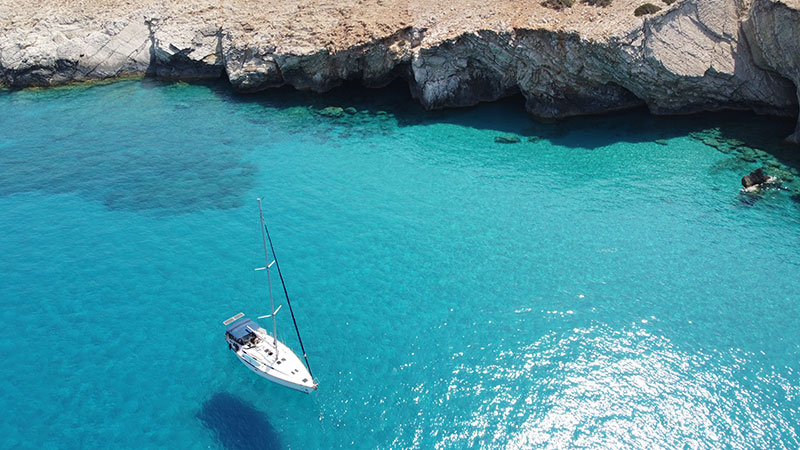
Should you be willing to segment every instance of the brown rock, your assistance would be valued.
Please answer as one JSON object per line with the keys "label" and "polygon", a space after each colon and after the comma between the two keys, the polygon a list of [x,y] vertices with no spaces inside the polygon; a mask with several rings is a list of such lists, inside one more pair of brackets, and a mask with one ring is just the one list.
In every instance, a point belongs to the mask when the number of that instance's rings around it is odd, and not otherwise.
{"label": "brown rock", "polygon": [[742,184],[744,188],[749,188],[753,186],[761,185],[767,182],[768,180],[767,176],[763,172],[763,168],[758,168],[742,178]]}

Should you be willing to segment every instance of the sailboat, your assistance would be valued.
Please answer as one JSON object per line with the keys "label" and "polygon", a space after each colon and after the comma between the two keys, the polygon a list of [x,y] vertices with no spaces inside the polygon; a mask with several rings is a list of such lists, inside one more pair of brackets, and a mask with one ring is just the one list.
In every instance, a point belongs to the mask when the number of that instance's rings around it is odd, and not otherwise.
{"label": "sailboat", "polygon": [[[257,318],[259,319],[272,319],[272,331],[271,335],[256,322],[248,318],[242,313],[237,314],[222,322],[227,327],[225,337],[229,347],[246,367],[260,376],[278,384],[306,393],[316,390],[318,385],[312,376],[308,360],[284,282],[262,210],[261,199],[258,198],[262,237],[266,266],[255,269],[255,271],[266,271],[271,313]],[[287,346],[277,339],[277,326],[275,318],[282,305],[275,309],[270,272],[274,264],[280,279],[302,351],[305,363]],[[268,242],[273,258],[270,263],[267,247]]]}

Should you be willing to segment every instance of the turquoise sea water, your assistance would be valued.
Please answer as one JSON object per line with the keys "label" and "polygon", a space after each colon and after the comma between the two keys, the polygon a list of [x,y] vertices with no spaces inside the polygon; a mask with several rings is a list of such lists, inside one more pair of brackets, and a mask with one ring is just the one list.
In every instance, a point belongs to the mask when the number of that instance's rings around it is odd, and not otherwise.
{"label": "turquoise sea water", "polygon": [[[799,448],[800,439],[800,204],[783,190],[752,198],[739,195],[739,178],[757,166],[691,138],[688,133],[717,128],[718,136],[757,140],[789,173],[798,166],[788,150],[772,143],[790,132],[793,122],[738,114],[659,119],[640,112],[546,123],[530,120],[518,99],[456,111],[424,113],[400,90],[344,91],[320,97],[284,91],[240,98],[223,85],[193,85],[132,81],[100,86],[0,93],[0,311],[3,323],[0,372],[0,448],[222,448],[226,449],[433,448]],[[222,321],[240,310],[252,316],[267,313],[261,254],[256,199],[261,196],[319,389],[308,396],[268,383],[248,371],[225,346]],[[279,313],[279,335],[297,350],[289,314]],[[355,106],[356,113],[324,118],[317,111],[327,106]],[[498,144],[495,136],[519,135],[521,143]]]}

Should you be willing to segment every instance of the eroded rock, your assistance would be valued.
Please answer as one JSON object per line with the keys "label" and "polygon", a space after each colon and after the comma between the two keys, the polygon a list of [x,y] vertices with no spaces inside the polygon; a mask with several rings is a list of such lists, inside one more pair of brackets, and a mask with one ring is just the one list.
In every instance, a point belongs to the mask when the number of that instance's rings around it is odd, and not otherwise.
{"label": "eroded rock", "polygon": [[[167,3],[133,0],[102,13],[84,14],[71,10],[49,15],[0,5],[0,84],[15,87],[56,85],[72,82],[143,74],[174,79],[218,78],[225,75],[237,91],[253,92],[284,85],[320,93],[353,80],[369,87],[382,87],[398,77],[407,80],[413,96],[427,109],[472,105],[519,93],[525,97],[527,111],[539,117],[559,117],[604,112],[644,105],[657,114],[684,113],[731,108],[781,115],[797,114],[800,79],[800,8],[795,0],[682,0],[645,19],[631,17],[635,0],[620,0],[603,9],[580,3],[562,12],[506,0],[495,2],[476,15],[469,5],[428,3],[400,4],[364,1],[356,7],[332,2],[322,14],[316,3],[302,0],[295,6],[268,3],[257,7],[236,1],[227,6],[198,0],[199,4]],[[800,143],[800,122],[790,140]],[[537,9],[521,15],[518,8]]]}
{"label": "eroded rock", "polygon": [[[800,103],[800,2],[789,0],[785,1],[777,0],[754,0],[748,16],[743,23],[743,31],[750,43],[754,60],[758,66],[775,72],[793,81],[795,88],[795,94]],[[794,133],[786,139],[790,142],[800,145],[800,116]]]}

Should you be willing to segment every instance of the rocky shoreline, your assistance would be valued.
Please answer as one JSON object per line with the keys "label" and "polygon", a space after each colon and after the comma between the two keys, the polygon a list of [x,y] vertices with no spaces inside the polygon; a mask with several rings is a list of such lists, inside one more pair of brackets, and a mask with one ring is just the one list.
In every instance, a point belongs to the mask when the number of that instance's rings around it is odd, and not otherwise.
{"label": "rocky shoreline", "polygon": [[[797,115],[800,89],[800,0],[679,0],[653,16],[632,17],[634,2],[627,0],[610,9],[582,6],[571,13],[497,10],[478,20],[454,21],[469,9],[441,13],[410,4],[398,11],[379,11],[382,6],[360,5],[364,11],[377,11],[378,18],[360,17],[352,4],[330,12],[312,10],[315,4],[294,4],[295,10],[283,15],[266,11],[262,16],[233,8],[193,5],[193,11],[176,11],[163,4],[129,5],[104,14],[77,12],[70,17],[20,11],[6,4],[0,42],[0,85],[13,88],[60,85],[75,82],[141,75],[187,80],[226,77],[236,91],[253,92],[284,85],[323,93],[345,82],[356,81],[368,87],[381,87],[400,77],[408,82],[413,96],[428,109],[473,105],[521,93],[530,114],[551,118],[605,112],[645,105],[655,114],[678,114],[726,109],[747,110],[782,116]],[[303,24],[302,17],[334,17],[337,11],[355,11],[330,23]],[[800,121],[788,141],[800,144]],[[524,15],[538,13],[539,23]]]}

